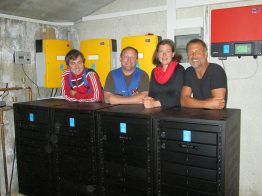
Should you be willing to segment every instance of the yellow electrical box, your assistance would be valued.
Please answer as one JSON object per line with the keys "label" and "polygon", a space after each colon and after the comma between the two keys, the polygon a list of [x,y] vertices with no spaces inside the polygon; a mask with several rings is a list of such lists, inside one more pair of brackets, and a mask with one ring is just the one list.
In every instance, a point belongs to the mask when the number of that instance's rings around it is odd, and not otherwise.
{"label": "yellow electrical box", "polygon": [[37,80],[37,84],[39,87],[52,88],[60,88],[61,86],[62,73],[67,67],[65,60],[65,55],[72,49],[71,42],[66,40],[36,40],[36,68]]}
{"label": "yellow electrical box", "polygon": [[89,40],[82,40],[80,43],[80,51],[84,54],[85,58],[85,67],[91,68],[97,72],[100,78],[100,79],[102,86],[104,86],[106,78],[110,70],[116,68],[117,56],[116,52],[117,48],[116,44],[116,40],[110,39],[93,39]]}
{"label": "yellow electrical box", "polygon": [[140,36],[133,36],[123,37],[122,39],[122,43],[121,45],[122,49],[128,46],[129,46],[133,47],[137,49],[139,53],[138,56],[138,67],[143,70],[147,73],[149,77],[151,76],[151,72],[152,70],[155,66],[152,62],[154,52],[158,43],[161,39],[161,37],[160,36],[152,35],[144,35]]}

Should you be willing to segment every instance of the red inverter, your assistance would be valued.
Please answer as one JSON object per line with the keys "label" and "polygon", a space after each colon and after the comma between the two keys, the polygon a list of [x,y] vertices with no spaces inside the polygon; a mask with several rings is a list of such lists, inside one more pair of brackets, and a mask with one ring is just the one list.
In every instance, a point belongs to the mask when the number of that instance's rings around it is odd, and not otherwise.
{"label": "red inverter", "polygon": [[239,56],[254,56],[261,55],[262,51],[261,47],[262,43],[262,5],[254,5],[250,6],[246,6],[222,9],[211,10],[211,56],[216,57]]}

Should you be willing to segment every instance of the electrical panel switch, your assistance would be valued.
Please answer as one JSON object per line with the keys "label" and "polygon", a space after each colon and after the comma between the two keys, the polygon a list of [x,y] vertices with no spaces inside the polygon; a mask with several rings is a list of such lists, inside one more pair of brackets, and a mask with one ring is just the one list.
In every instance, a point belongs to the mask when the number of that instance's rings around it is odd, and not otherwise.
{"label": "electrical panel switch", "polygon": [[20,51],[15,51],[14,54],[14,63],[17,64],[30,64],[31,62],[31,57],[30,52]]}

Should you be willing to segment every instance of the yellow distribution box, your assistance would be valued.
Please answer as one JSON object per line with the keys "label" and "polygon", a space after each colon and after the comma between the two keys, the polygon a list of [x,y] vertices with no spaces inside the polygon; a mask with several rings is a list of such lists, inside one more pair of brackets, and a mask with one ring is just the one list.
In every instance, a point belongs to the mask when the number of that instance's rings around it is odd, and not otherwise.
{"label": "yellow distribution box", "polygon": [[149,76],[150,77],[151,76],[151,72],[155,65],[153,65],[152,60],[155,49],[161,37],[154,35],[143,35],[141,36],[132,36],[124,37],[123,36],[121,45],[122,49],[128,46],[129,46],[133,47],[137,49],[139,53],[138,58],[138,64],[137,66],[146,72]]}
{"label": "yellow distribution box", "polygon": [[67,68],[65,61],[65,56],[71,49],[71,42],[66,40],[36,40],[36,66],[37,80],[37,84],[39,87],[54,88],[59,88],[61,87],[61,83],[62,75],[63,70]]}
{"label": "yellow distribution box", "polygon": [[91,68],[97,72],[100,78],[100,79],[102,86],[104,86],[106,78],[110,70],[116,68],[117,55],[116,52],[117,48],[116,44],[116,40],[108,39],[92,39],[90,40],[82,40],[80,43],[80,50],[84,55],[86,60],[85,65],[86,67]]}

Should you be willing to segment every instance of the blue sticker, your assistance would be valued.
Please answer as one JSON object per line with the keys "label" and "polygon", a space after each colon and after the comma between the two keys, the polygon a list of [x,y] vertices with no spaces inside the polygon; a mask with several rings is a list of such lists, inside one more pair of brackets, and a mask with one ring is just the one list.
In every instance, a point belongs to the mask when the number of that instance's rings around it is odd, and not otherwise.
{"label": "blue sticker", "polygon": [[34,114],[33,113],[29,113],[29,120],[30,122],[34,122]]}
{"label": "blue sticker", "polygon": [[187,130],[183,130],[183,141],[186,142],[191,142],[191,131]]}
{"label": "blue sticker", "polygon": [[75,127],[75,118],[69,118],[69,123],[70,127]]}
{"label": "blue sticker", "polygon": [[138,62],[136,64],[137,69],[138,68],[140,67],[140,66]]}
{"label": "blue sticker", "polygon": [[60,64],[60,70],[63,71],[64,71],[64,65],[62,64]]}
{"label": "blue sticker", "polygon": [[223,53],[225,54],[229,54],[230,50],[230,47],[227,43],[226,45],[223,45]]}
{"label": "blue sticker", "polygon": [[125,133],[125,135],[127,131],[126,127],[126,123],[120,123],[120,133]]}
{"label": "blue sticker", "polygon": [[92,64],[91,67],[93,70],[96,70],[96,64]]}

